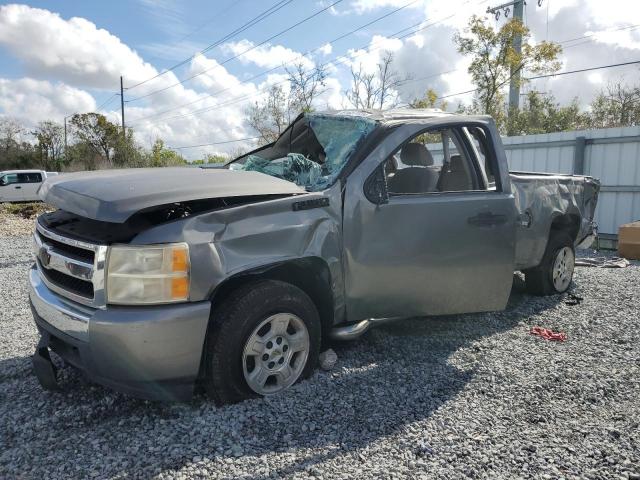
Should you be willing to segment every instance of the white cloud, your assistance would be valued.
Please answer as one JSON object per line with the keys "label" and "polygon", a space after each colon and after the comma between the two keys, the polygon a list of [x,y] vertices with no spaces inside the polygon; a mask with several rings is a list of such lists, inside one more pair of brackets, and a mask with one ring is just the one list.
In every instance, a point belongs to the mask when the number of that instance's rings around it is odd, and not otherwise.
{"label": "white cloud", "polygon": [[150,65],[144,62],[135,52],[106,30],[97,28],[95,24],[83,18],[74,17],[68,20],[62,19],[58,14],[42,9],[21,5],[12,4],[0,7],[0,45],[4,47],[20,60],[31,74],[43,77],[53,77],[77,86],[116,89],[121,74],[131,82],[141,80],[155,74],[156,70]]}
{"label": "white cloud", "polygon": [[48,81],[35,80],[30,78],[12,79],[0,79],[0,110],[11,116],[19,119],[28,126],[32,126],[43,120],[52,120],[61,123],[64,117],[71,112],[92,111],[96,106],[93,97],[86,92],[60,83],[52,83]]}
{"label": "white cloud", "polygon": [[[409,0],[354,0],[351,4],[356,13],[364,13],[373,10],[389,7],[398,8],[403,6],[409,4]],[[406,8],[420,8],[424,2],[416,0]]]}
{"label": "white cloud", "polygon": [[331,43],[326,43],[326,44],[321,47],[320,47],[319,51],[325,56],[331,54],[333,50]]}
{"label": "white cloud", "polygon": [[267,44],[252,49],[255,44],[247,39],[236,42],[230,42],[222,45],[222,49],[235,55],[242,55],[237,59],[242,63],[252,63],[260,67],[267,68],[274,68],[289,63],[301,63],[306,70],[314,67],[314,62],[300,53],[281,45],[273,45]]}

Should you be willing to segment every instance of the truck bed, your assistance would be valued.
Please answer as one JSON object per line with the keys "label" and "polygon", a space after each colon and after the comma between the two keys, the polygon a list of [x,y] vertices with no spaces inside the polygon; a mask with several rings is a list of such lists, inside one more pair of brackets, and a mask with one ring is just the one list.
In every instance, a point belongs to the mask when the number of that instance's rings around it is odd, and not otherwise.
{"label": "truck bed", "polygon": [[553,221],[561,215],[569,215],[574,223],[575,237],[575,246],[579,245],[593,233],[594,229],[593,221],[600,185],[598,180],[588,176],[531,172],[510,172],[511,186],[520,219],[517,229],[515,263],[516,269],[521,270],[538,265],[542,259]]}

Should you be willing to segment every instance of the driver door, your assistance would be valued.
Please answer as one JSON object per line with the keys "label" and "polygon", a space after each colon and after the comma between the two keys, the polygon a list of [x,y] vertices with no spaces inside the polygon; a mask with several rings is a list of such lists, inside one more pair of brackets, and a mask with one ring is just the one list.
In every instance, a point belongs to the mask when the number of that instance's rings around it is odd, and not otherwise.
{"label": "driver door", "polygon": [[18,173],[9,173],[0,177],[0,201],[13,202],[22,201],[24,198],[22,191],[23,184],[19,183]]}
{"label": "driver door", "polygon": [[[347,302],[347,316],[350,321],[365,319],[450,314],[504,309],[512,285],[515,244],[515,204],[509,185],[492,184],[488,179],[485,167],[478,162],[478,153],[465,124],[455,124],[443,128],[431,129],[412,125],[396,129],[352,174],[347,181],[343,222],[345,283]],[[371,184],[384,185],[388,198],[371,194]],[[492,162],[497,162],[492,148]],[[491,139],[488,130],[485,139]]]}

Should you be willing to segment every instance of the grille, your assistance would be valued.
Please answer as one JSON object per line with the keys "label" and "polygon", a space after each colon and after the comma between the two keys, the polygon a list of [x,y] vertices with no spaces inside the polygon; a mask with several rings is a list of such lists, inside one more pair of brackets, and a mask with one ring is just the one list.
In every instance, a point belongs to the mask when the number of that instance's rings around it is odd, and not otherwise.
{"label": "grille", "polygon": [[42,242],[55,248],[60,251],[68,254],[73,257],[84,260],[93,264],[95,255],[94,251],[81,248],[58,241],[51,238],[45,237],[39,233],[36,233],[39,237]]}
{"label": "grille", "polygon": [[81,304],[96,308],[105,308],[104,275],[104,270],[107,246],[83,242],[57,233],[44,227],[38,223],[34,235],[34,251],[37,261],[37,266],[44,283],[54,292]]}
{"label": "grille", "polygon": [[55,270],[43,268],[39,260],[38,265],[43,276],[50,282],[77,295],[80,295],[89,299],[93,299],[94,295],[94,290],[93,285],[91,282],[79,279]]}

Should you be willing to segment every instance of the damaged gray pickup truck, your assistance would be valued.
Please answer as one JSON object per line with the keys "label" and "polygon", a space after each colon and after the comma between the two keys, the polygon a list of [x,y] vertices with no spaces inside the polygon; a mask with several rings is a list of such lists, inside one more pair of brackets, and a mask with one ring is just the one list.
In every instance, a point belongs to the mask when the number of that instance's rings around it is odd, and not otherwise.
{"label": "damaged gray pickup truck", "polygon": [[59,388],[50,350],[98,383],[144,398],[187,400],[199,384],[220,404],[280,392],[314,371],[323,339],[352,339],[363,333],[378,319],[465,313],[505,309],[516,270],[524,272],[527,287],[536,295],[566,292],[572,279],[575,245],[592,240],[599,181],[583,176],[510,173],[498,132],[490,117],[457,116],[427,109],[383,112],[351,111],[303,114],[273,143],[215,169],[183,168],[117,170],[68,174],[48,179],[39,191],[42,199],[60,210],[39,216],[34,234],[35,264],[30,272],[30,301],[41,338],[33,358],[36,375],[45,388]]}

